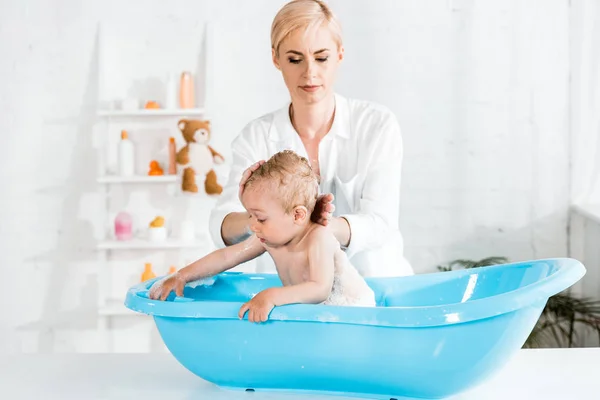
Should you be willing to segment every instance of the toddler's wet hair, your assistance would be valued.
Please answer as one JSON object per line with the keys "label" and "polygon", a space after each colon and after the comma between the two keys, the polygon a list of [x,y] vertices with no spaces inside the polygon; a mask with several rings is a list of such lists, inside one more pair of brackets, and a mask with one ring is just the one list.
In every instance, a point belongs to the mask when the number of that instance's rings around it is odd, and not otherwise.
{"label": "toddler's wet hair", "polygon": [[306,158],[299,155],[291,150],[285,150],[275,154],[255,171],[245,183],[245,189],[255,186],[260,183],[266,183],[272,185],[271,189],[275,191],[280,197],[283,207],[286,213],[290,213],[296,206],[305,206],[311,213],[315,206],[319,188],[319,179],[312,169]]}

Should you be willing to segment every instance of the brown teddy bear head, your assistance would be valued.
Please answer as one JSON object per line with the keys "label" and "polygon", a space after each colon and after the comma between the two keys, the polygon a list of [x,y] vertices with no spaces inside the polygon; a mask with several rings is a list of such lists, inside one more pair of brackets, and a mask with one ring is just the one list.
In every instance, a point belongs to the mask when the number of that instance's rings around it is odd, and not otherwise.
{"label": "brown teddy bear head", "polygon": [[183,119],[179,121],[178,126],[182,133],[184,139],[188,144],[193,142],[201,144],[205,144],[209,142],[211,134],[210,133],[210,122],[207,120],[189,120]]}

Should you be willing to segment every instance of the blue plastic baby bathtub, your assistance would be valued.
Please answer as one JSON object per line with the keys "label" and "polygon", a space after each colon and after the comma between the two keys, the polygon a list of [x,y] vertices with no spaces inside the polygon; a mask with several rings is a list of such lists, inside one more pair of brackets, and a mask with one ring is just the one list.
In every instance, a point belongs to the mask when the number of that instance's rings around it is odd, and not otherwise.
{"label": "blue plastic baby bathtub", "polygon": [[255,324],[237,317],[240,306],[258,292],[268,287],[282,285],[275,274],[224,273],[206,280],[186,285],[183,297],[170,296],[165,302],[148,299],[148,289],[155,280],[136,285],[128,291],[124,305],[135,311],[152,315],[166,346],[180,363],[201,378],[229,389],[276,390],[335,394],[379,399],[402,398],[444,398],[466,390],[480,383],[502,367],[513,354],[521,348],[537,321],[549,297],[570,287],[585,274],[585,267],[574,259],[548,259],[478,268],[394,278],[372,278],[366,279],[376,293],[378,306],[370,308],[296,304],[274,308],[267,323]]}

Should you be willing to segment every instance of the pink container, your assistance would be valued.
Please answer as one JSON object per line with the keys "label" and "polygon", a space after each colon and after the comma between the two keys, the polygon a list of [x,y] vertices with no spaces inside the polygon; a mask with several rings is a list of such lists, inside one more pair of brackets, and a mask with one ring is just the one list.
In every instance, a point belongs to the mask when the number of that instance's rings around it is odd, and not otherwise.
{"label": "pink container", "polygon": [[115,234],[117,240],[128,240],[132,239],[132,219],[131,215],[125,212],[121,212],[117,214],[114,222]]}

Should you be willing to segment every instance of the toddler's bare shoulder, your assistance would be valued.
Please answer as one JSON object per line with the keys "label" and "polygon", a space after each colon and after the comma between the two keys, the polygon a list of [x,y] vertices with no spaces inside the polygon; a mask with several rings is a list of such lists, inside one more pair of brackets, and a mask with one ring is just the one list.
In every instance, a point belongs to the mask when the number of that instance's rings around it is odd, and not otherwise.
{"label": "toddler's bare shoulder", "polygon": [[313,229],[309,234],[309,243],[313,243],[317,242],[322,243],[326,243],[332,245],[332,246],[337,245],[337,241],[330,228],[320,225],[316,225]]}

